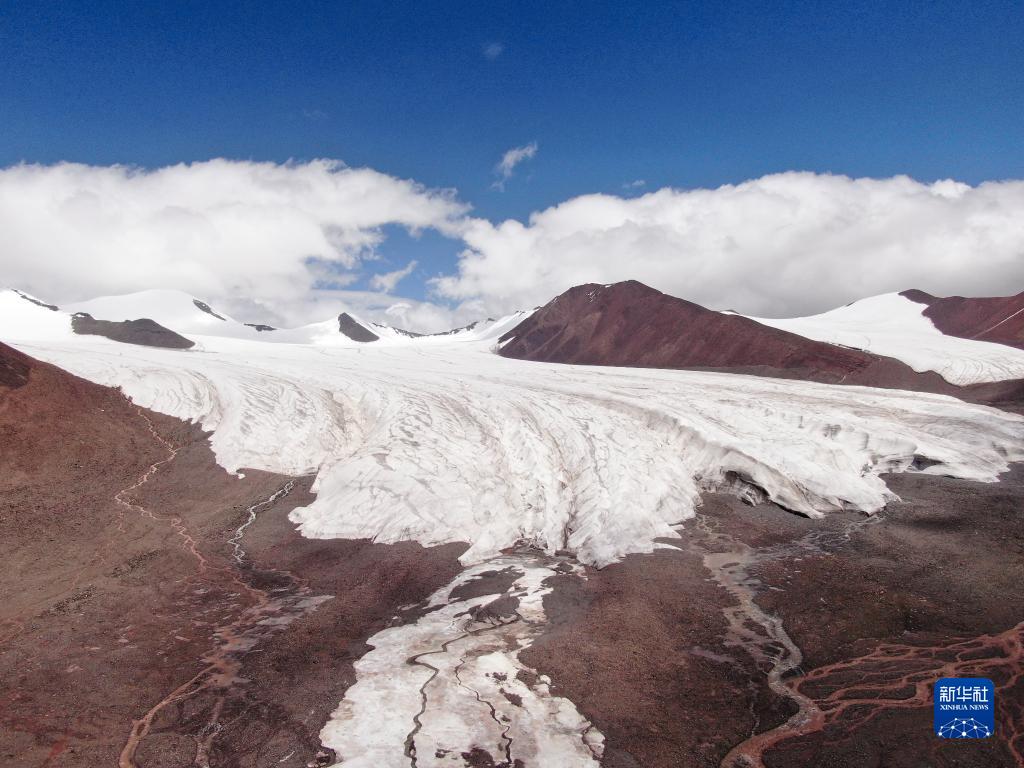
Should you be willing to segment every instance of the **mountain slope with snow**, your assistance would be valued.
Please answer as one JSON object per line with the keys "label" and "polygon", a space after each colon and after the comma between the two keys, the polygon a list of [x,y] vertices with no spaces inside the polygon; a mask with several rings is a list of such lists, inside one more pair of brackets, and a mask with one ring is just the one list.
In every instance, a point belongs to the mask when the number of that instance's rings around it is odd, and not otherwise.
{"label": "mountain slope with snow", "polygon": [[63,305],[62,310],[71,313],[85,313],[97,320],[114,322],[149,319],[168,329],[186,336],[197,335],[268,340],[274,331],[262,330],[270,327],[262,324],[245,324],[212,307],[208,303],[185,292],[175,290],[155,289],[128,294],[100,297],[86,301]]}
{"label": "mountain slope with snow", "polygon": [[812,339],[870,352],[901,360],[918,372],[933,371],[957,386],[1024,378],[1024,351],[996,343],[961,338],[943,334],[924,313],[926,306],[896,292],[864,299],[818,315],[788,319],[752,318],[760,323]]}
{"label": "mountain slope with snow", "polygon": [[17,339],[22,340],[46,340],[69,339],[73,337],[70,315],[43,301],[23,292],[11,289],[2,289],[0,293],[0,341]]}
{"label": "mountain slope with snow", "polygon": [[537,310],[521,310],[499,318],[489,318],[475,322],[465,326],[441,333],[433,334],[429,338],[434,338],[463,341],[480,341],[497,339],[513,329],[531,316]]}
{"label": "mountain slope with snow", "polygon": [[346,346],[378,342],[401,343],[420,338],[421,334],[365,320],[350,312],[343,312],[329,319],[289,329],[278,329],[265,324],[240,322],[205,302],[184,292],[171,290],[149,290],[131,294],[104,297],[67,305],[61,308],[68,313],[87,313],[96,320],[118,322],[146,318],[180,334],[246,339],[268,342],[338,346]]}
{"label": "mountain slope with snow", "polygon": [[942,333],[963,338],[993,342],[1024,349],[1024,292],[1012,296],[979,298],[955,296],[949,297],[937,297],[919,290],[902,291],[901,296],[927,306],[922,312]]}
{"label": "mountain slope with snow", "polygon": [[953,394],[955,388],[933,373],[920,374],[899,360],[862,350],[845,348],[771,326],[732,313],[715,311],[661,292],[634,280],[607,285],[589,284],[568,289],[500,338],[500,355],[525,360],[580,364],[714,370],[733,373]]}

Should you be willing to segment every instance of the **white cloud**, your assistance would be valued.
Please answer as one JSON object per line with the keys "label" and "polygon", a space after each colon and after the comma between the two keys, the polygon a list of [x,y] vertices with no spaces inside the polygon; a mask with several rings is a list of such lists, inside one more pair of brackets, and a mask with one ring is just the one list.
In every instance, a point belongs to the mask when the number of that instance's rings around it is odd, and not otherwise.
{"label": "white cloud", "polygon": [[[926,185],[908,178],[862,179],[807,173],[783,173],[714,189],[664,189],[633,197],[585,195],[533,214],[527,222],[474,219],[450,191],[430,189],[367,169],[350,169],[333,161],[282,164],[216,160],[147,171],[122,167],[20,165],[0,170],[0,285],[19,287],[57,304],[156,287],[184,289],[243,320],[285,327],[324,319],[346,309],[376,321],[427,333],[540,304],[574,284],[634,279],[713,308],[781,316],[822,311],[868,295],[916,287],[938,294],[999,295],[1024,290],[1024,181],[989,182],[974,187],[948,180]],[[415,266],[373,276],[370,292],[350,289],[384,238],[388,224],[416,231],[431,228],[466,245],[456,272],[430,281],[437,301],[416,301],[393,295]],[[511,151],[500,166],[509,172],[537,151],[535,143]]]}
{"label": "white cloud", "polygon": [[539,146],[535,141],[526,145],[510,149],[504,153],[501,160],[495,167],[494,171],[498,178],[493,186],[503,191],[505,183],[513,174],[516,167],[525,160],[532,159],[536,154]]}
{"label": "white cloud", "polygon": [[1024,290],[1024,181],[990,182],[974,187],[951,181],[924,184],[905,177],[869,179],[790,172],[714,189],[681,190],[665,189],[629,199],[606,195],[584,195],[532,215],[527,223],[472,221],[463,236],[469,248],[461,256],[458,274],[433,280],[438,295],[457,301],[473,301],[488,314],[541,304],[570,286],[586,282],[606,283],[634,278],[669,293],[709,306],[771,316],[795,315],[825,310],[868,295],[917,287],[937,294],[997,295]]}
{"label": "white cloud", "polygon": [[368,169],[352,169],[332,160],[282,164],[216,160],[147,171],[123,166],[99,167],[67,163],[50,166],[20,165],[0,170],[0,273],[3,283],[46,296],[58,303],[155,287],[184,289],[232,311],[245,307],[247,318],[261,307],[285,325],[306,319],[311,292],[316,283],[345,286],[384,237],[382,226],[399,224],[414,232],[431,227],[450,237],[459,237],[468,208],[449,191],[430,189]]}
{"label": "white cloud", "polygon": [[478,320],[481,316],[475,304],[471,303],[454,308],[428,301],[419,301],[382,292],[345,290],[329,291],[318,291],[311,292],[304,304],[302,322],[320,321],[346,311],[366,320],[422,333],[432,333],[444,331]]}
{"label": "white cloud", "polygon": [[505,49],[504,43],[496,42],[491,42],[482,46],[482,52],[485,58],[491,61],[495,60],[502,55]]}
{"label": "white cloud", "polygon": [[622,185],[623,189],[631,190],[632,189],[637,189],[646,186],[646,181],[642,179],[637,179],[630,182],[625,183]]}
{"label": "white cloud", "polygon": [[408,262],[407,266],[401,269],[386,273],[375,274],[370,280],[370,286],[375,290],[386,292],[392,292],[400,281],[410,275],[417,265],[417,260]]}

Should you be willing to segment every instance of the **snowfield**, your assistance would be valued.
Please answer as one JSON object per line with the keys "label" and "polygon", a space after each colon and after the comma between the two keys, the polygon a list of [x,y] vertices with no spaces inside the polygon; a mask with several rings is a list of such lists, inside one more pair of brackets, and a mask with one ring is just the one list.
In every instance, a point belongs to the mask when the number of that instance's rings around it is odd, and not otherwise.
{"label": "snowfield", "polygon": [[200,423],[210,431],[217,460],[230,471],[252,468],[291,474],[316,473],[316,502],[291,514],[304,536],[371,539],[384,542],[413,539],[428,545],[462,540],[471,544],[462,561],[477,564],[520,542],[551,552],[570,549],[585,563],[602,566],[632,552],[651,552],[658,537],[675,537],[677,527],[693,514],[703,490],[720,488],[766,496],[792,510],[815,516],[843,509],[877,512],[891,496],[879,474],[928,465],[924,472],[992,482],[1013,461],[1024,460],[1024,418],[938,395],[819,384],[717,373],[550,365],[505,359],[492,353],[493,340],[470,334],[336,346],[278,343],[191,334],[198,346],[182,351],[141,347],[70,333],[67,316],[0,293],[0,339],[97,383],[122,387],[139,405]]}
{"label": "snowfield", "polygon": [[750,318],[760,323],[819,341],[850,347],[901,360],[917,372],[934,371],[954,385],[963,386],[972,384],[1024,378],[1024,351],[1001,344],[960,338],[943,334],[923,313],[927,306],[895,293],[868,298],[818,315],[790,319]]}

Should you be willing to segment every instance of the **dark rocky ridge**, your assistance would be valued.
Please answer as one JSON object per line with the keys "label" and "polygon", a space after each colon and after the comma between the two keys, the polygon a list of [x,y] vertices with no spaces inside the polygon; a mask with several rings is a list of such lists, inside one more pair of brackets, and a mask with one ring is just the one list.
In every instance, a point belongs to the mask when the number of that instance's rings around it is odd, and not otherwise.
{"label": "dark rocky ridge", "polygon": [[433,336],[443,336],[454,335],[466,331],[471,331],[482,322],[493,322],[494,318],[489,317],[485,320],[480,320],[472,322],[466,325],[455,328],[445,331],[439,332],[432,334],[427,334]]}
{"label": "dark rocky ridge", "polygon": [[359,323],[347,313],[343,313],[338,316],[339,331],[352,340],[363,343],[367,343],[379,340],[378,336]]}
{"label": "dark rocky ridge", "polygon": [[502,337],[500,355],[517,359],[574,364],[706,370],[844,384],[934,392],[982,402],[1013,401],[1024,398],[1024,382],[1014,381],[957,388],[934,372],[918,373],[901,361],[858,350],[820,342],[761,324],[743,316],[709,310],[692,302],[667,295],[634,280],[606,286],[589,284],[568,289]]}
{"label": "dark rocky ridge", "polygon": [[75,333],[82,335],[96,335],[120,342],[146,346],[176,349],[187,349],[194,346],[194,342],[181,335],[162,326],[150,319],[145,318],[115,322],[111,321],[97,320],[87,313],[76,313],[72,318],[72,328]]}
{"label": "dark rocky ridge", "polygon": [[419,338],[425,336],[426,334],[419,333],[396,327],[392,326],[391,325],[391,329],[400,335],[410,338]]}
{"label": "dark rocky ridge", "polygon": [[198,309],[222,321],[227,321],[224,317],[215,312],[208,304],[197,299],[193,299],[193,302]]}
{"label": "dark rocky ridge", "polygon": [[59,311],[59,307],[55,305],[46,303],[30,296],[19,291],[15,290],[14,292],[23,299],[38,306],[54,311]]}
{"label": "dark rocky ridge", "polygon": [[914,289],[900,293],[904,297],[927,306],[923,313],[939,330],[948,335],[1003,344],[1024,350],[1024,292],[1008,297],[967,298],[962,296],[936,297],[923,291]]}

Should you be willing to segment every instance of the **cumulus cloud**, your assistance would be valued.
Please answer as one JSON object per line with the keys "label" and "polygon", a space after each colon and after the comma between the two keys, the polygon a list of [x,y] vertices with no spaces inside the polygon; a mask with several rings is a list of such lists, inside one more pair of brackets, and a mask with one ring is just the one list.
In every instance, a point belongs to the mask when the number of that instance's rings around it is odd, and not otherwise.
{"label": "cumulus cloud", "polygon": [[482,52],[485,58],[491,61],[495,60],[504,52],[505,48],[504,44],[497,42],[491,42],[482,46]]}
{"label": "cumulus cloud", "polygon": [[511,220],[496,224],[474,219],[463,234],[468,247],[461,256],[458,273],[433,280],[438,295],[454,301],[473,301],[491,314],[542,303],[571,286],[586,282],[606,283],[635,278],[664,291],[715,308],[772,316],[788,316],[823,311],[865,296],[915,287],[939,294],[997,295],[1024,290],[1024,181],[988,182],[975,187],[951,181],[924,184],[907,177],[872,179],[790,172],[714,189],[665,189],[628,199],[607,195],[585,195],[532,215],[526,224]]}
{"label": "cumulus cloud", "polygon": [[394,291],[399,282],[410,275],[416,267],[418,262],[414,260],[408,263],[406,267],[391,272],[375,274],[370,280],[370,286],[375,290],[387,292]]}
{"label": "cumulus cloud", "polygon": [[[59,304],[156,287],[186,290],[242,320],[286,327],[324,319],[347,309],[374,321],[428,333],[543,303],[574,284],[638,279],[669,293],[712,307],[768,316],[789,316],[822,311],[865,296],[916,287],[941,295],[999,295],[1024,290],[1024,181],[987,182],[974,187],[948,180],[927,184],[905,177],[869,179],[791,172],[712,189],[663,189],[636,196],[584,195],[532,214],[526,222],[475,219],[451,191],[431,189],[368,169],[350,169],[335,161],[283,164],[217,160],[150,170],[70,164],[0,168],[0,281]],[[432,301],[414,301],[395,294],[417,265],[371,276],[369,292],[351,290],[355,280],[364,276],[391,224],[416,232],[429,228],[466,245],[454,271],[431,280]],[[537,149],[535,143],[509,151],[498,169],[509,174]]]}
{"label": "cumulus cloud", "polygon": [[504,185],[513,174],[516,167],[523,162],[532,158],[537,154],[538,144],[534,141],[524,146],[512,148],[505,152],[500,161],[495,167],[494,172],[498,177],[493,186],[498,189],[504,190]]}
{"label": "cumulus cloud", "polygon": [[354,169],[330,160],[283,164],[213,160],[149,170],[120,166],[99,167],[67,163],[49,166],[19,165],[0,170],[0,230],[3,234],[0,263],[4,284],[20,287],[59,303],[156,287],[181,289],[203,297],[229,311],[250,317],[262,307],[286,325],[307,319],[311,293],[316,285],[346,286],[383,239],[385,225],[401,225],[413,233],[430,227],[451,238],[460,236],[468,208],[449,191],[432,189],[368,169]]}

